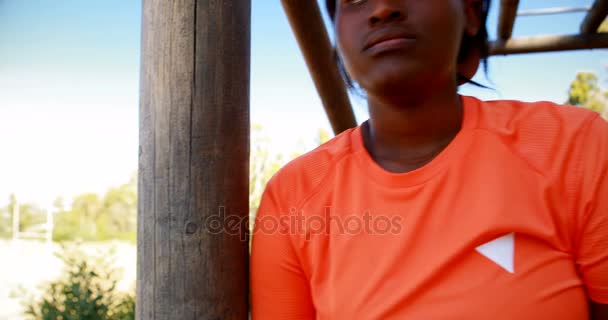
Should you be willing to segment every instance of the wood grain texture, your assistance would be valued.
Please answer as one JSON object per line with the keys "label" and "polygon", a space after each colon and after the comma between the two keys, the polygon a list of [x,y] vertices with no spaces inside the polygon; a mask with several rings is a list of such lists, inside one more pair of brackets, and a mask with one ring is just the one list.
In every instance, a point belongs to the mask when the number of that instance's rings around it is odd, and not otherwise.
{"label": "wood grain texture", "polygon": [[581,24],[580,30],[581,34],[592,34],[597,32],[598,28],[601,24],[608,14],[608,0],[596,0],[591,8],[583,20]]}
{"label": "wood grain texture", "polygon": [[328,34],[323,22],[320,10],[316,1],[300,0],[281,0],[283,7],[299,45],[324,107],[327,116],[333,130],[336,135],[347,129],[357,126],[356,121],[345,86],[333,57],[333,53]]}
{"label": "wood grain texture", "polygon": [[[137,319],[179,320],[186,319],[248,319],[248,263],[247,224],[242,223],[230,230],[209,230],[209,219],[215,216],[221,224],[230,214],[247,222],[248,209],[250,30],[251,0],[143,0],[140,114],[137,300],[136,309]],[[217,218],[221,212],[225,218]]]}
{"label": "wood grain texture", "polygon": [[497,32],[499,39],[506,40],[511,38],[519,4],[519,0],[500,0],[500,6],[498,24]]}

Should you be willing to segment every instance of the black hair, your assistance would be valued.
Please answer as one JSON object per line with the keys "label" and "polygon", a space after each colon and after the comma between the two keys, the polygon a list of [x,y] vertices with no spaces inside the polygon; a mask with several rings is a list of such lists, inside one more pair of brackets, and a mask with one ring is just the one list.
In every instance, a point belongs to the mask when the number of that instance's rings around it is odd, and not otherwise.
{"label": "black hair", "polygon": [[[458,57],[458,62],[464,61],[475,49],[479,52],[482,65],[484,69],[484,72],[487,76],[487,59],[489,55],[488,40],[488,33],[486,24],[491,1],[492,0],[481,0],[480,5],[481,18],[480,20],[481,28],[475,36],[470,36],[464,33]],[[338,66],[339,71],[347,86],[351,90],[355,89],[355,84],[348,74],[335,48],[334,47],[333,54]],[[336,0],[326,0],[326,8],[331,21],[334,22],[336,10]],[[457,74],[457,80],[463,83],[467,83],[484,88],[489,88],[461,74]]]}

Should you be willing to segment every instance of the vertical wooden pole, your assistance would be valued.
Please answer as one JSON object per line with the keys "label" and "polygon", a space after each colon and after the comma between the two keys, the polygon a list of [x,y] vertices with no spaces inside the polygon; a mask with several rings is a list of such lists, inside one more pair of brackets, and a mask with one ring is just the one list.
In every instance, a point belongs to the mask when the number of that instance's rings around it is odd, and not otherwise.
{"label": "vertical wooden pole", "polygon": [[246,222],[234,225],[235,221],[247,221],[248,210],[249,125],[250,24],[251,0],[143,0],[142,67],[140,101],[139,198],[138,215],[138,262],[136,315],[139,320],[232,319],[248,319],[248,251]]}
{"label": "vertical wooden pole", "polygon": [[511,38],[513,30],[519,4],[519,0],[501,0],[500,3],[499,16],[497,33],[500,40],[506,40]]}

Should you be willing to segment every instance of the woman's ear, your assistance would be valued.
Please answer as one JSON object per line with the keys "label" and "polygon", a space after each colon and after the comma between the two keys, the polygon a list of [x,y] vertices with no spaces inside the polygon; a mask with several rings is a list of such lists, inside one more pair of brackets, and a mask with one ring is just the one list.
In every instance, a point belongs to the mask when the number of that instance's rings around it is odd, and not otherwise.
{"label": "woman's ear", "polygon": [[477,35],[481,27],[481,17],[482,13],[483,1],[481,0],[463,0],[464,4],[465,16],[466,20],[464,32],[469,36],[473,37]]}
{"label": "woman's ear", "polygon": [[457,72],[459,76],[459,85],[467,81],[463,79],[470,79],[474,76],[478,69],[481,61],[482,54],[481,49],[476,43],[476,39],[482,27],[482,21],[483,0],[462,0],[463,2],[465,17],[466,19],[463,32],[463,37],[461,46],[461,50],[458,61]]}

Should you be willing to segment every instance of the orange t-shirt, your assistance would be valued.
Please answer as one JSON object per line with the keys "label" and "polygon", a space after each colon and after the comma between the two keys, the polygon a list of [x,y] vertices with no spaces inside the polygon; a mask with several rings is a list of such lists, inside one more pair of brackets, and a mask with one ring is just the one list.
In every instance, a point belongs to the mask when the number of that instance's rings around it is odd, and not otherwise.
{"label": "orange t-shirt", "polygon": [[427,165],[407,173],[391,173],[381,168],[370,156],[363,145],[361,127],[346,131],[325,144],[286,165],[268,184],[259,209],[254,230],[251,261],[252,316],[254,320],[287,319],[587,319],[589,299],[602,304],[608,303],[608,124],[596,114],[580,108],[555,105],[547,102],[529,103],[514,101],[484,102],[471,97],[462,97],[464,112],[462,129],[448,146]]}

